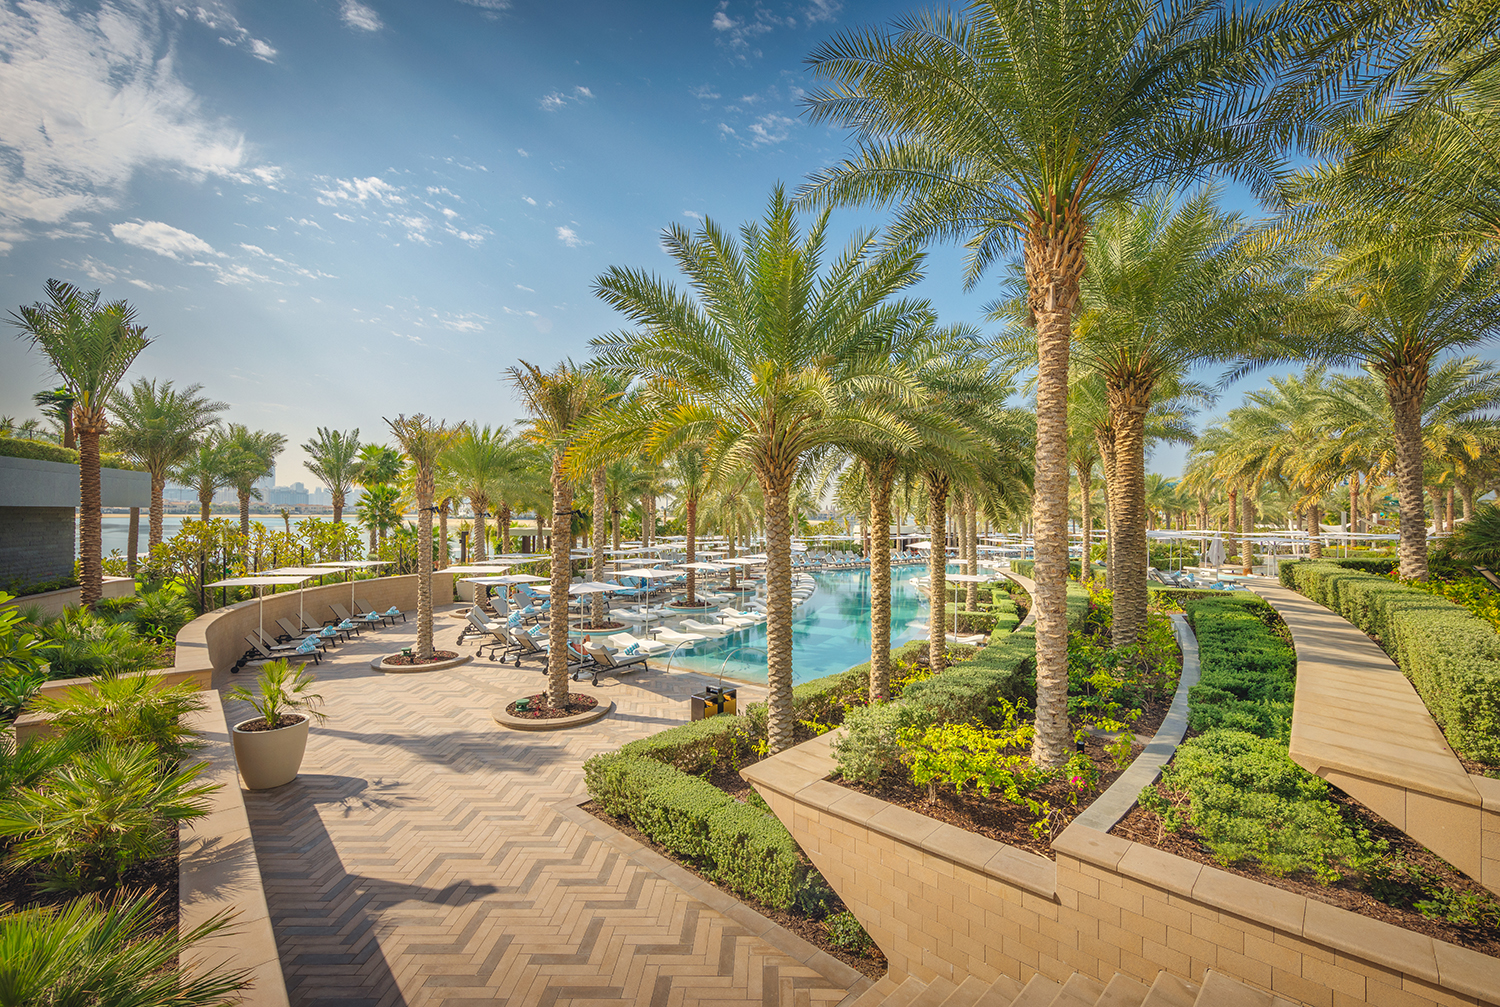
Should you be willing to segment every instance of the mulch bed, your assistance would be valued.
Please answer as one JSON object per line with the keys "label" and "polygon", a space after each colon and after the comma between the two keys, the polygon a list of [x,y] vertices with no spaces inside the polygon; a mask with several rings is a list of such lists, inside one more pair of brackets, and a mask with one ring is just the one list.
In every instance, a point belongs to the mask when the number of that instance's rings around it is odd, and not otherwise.
{"label": "mulch bed", "polygon": [[624,628],[627,624],[623,622],[613,621],[608,621],[600,624],[586,623],[574,628],[585,631],[592,632],[614,631]]}
{"label": "mulch bed", "polygon": [[275,725],[269,725],[262,717],[236,726],[242,732],[264,732],[287,727],[294,726],[304,720],[305,716],[290,714],[282,714]]}
{"label": "mulch bed", "polygon": [[[629,820],[609,815],[592,800],[580,806],[584,810],[727,894],[769,919],[872,979],[879,979],[885,975],[888,965],[878,948],[872,952],[873,957],[857,956],[830,943],[822,922],[795,911],[770,907],[751,897],[725,887],[707,875],[693,862],[660,845],[633,827]],[[831,914],[844,911],[847,907],[833,894],[827,901]],[[741,779],[742,790],[750,790],[749,786]]]}
{"label": "mulch bed", "polygon": [[[899,775],[889,774],[873,785],[832,778],[834,783],[1008,845],[1026,850],[1050,859],[1056,859],[1050,847],[1051,839],[1089,806],[1121,773],[1105,750],[1107,742],[1090,737],[1085,743],[1085,750],[1101,774],[1098,787],[1079,795],[1076,806],[1068,803],[1072,792],[1068,781],[1061,780],[1036,789],[1029,796],[1038,801],[1049,801],[1060,810],[1054,817],[1051,831],[1035,836],[1029,828],[1036,820],[1024,805],[1011,802],[998,792],[987,798],[972,786],[959,793],[946,786],[939,786],[935,798],[930,797],[926,787],[914,785],[904,768]],[[1132,745],[1132,759],[1140,753],[1144,746]]]}
{"label": "mulch bed", "polygon": [[[1271,875],[1249,862],[1221,865],[1190,828],[1176,833],[1163,831],[1160,817],[1136,805],[1110,834],[1159,849],[1171,854],[1412,931],[1500,958],[1500,931],[1489,927],[1452,923],[1424,916],[1414,909],[1389,905],[1361,888],[1359,879],[1348,877],[1329,886],[1309,877]],[[1489,895],[1489,891],[1451,866],[1337,788],[1330,788],[1330,795],[1346,819],[1388,843],[1391,854],[1406,859],[1442,880],[1442,884],[1460,891]],[[1408,894],[1408,903],[1427,897],[1414,887]]]}
{"label": "mulch bed", "polygon": [[[143,893],[156,897],[157,914],[148,934],[176,933],[178,926],[179,894],[179,875],[175,833],[172,838],[173,851],[169,855],[136,864],[126,872],[120,888],[100,893],[107,901],[112,894]],[[8,903],[15,909],[45,906],[63,907],[79,896],[72,893],[39,893],[36,887],[42,876],[34,870],[0,873],[0,905]]]}
{"label": "mulch bed", "polygon": [[557,719],[574,716],[591,711],[598,706],[598,701],[592,696],[580,693],[570,693],[566,704],[561,708],[548,705],[547,693],[539,693],[528,697],[529,709],[517,710],[518,700],[507,705],[505,709],[507,714],[522,719]]}
{"label": "mulch bed", "polygon": [[434,650],[429,658],[420,660],[414,656],[402,655],[387,656],[383,660],[384,664],[394,666],[417,666],[455,660],[460,656],[456,651]]}

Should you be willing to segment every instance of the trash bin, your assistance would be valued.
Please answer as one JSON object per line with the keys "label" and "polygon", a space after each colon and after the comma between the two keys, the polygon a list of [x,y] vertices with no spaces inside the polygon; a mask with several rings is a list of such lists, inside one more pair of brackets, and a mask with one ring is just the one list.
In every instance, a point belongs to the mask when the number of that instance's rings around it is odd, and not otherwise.
{"label": "trash bin", "polygon": [[702,693],[691,696],[691,720],[696,721],[723,714],[734,715],[737,711],[737,689],[723,689],[709,685]]}

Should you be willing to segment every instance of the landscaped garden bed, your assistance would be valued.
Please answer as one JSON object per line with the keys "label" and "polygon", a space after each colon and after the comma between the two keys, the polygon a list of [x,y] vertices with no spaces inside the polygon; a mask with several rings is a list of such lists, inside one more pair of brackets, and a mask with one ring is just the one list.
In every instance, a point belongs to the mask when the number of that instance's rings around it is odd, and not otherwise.
{"label": "landscaped garden bed", "polygon": [[598,705],[598,700],[593,696],[580,693],[570,692],[566,704],[560,707],[551,705],[547,693],[539,693],[513,701],[505,706],[505,712],[512,717],[534,720],[560,719],[577,716],[594,710]]}
{"label": "landscaped garden bed", "polygon": [[383,658],[383,664],[391,666],[421,666],[457,660],[460,656],[459,652],[444,650],[433,650],[429,657],[421,660],[409,653],[393,655]]}
{"label": "landscaped garden bed", "polygon": [[1285,628],[1270,606],[1252,595],[1180,596],[1198,639],[1203,678],[1190,694],[1189,733],[1159,782],[1142,793],[1138,804],[1111,833],[1267,884],[1488,954],[1500,956],[1500,900],[1345,794],[1293,763],[1288,754],[1297,659]]}

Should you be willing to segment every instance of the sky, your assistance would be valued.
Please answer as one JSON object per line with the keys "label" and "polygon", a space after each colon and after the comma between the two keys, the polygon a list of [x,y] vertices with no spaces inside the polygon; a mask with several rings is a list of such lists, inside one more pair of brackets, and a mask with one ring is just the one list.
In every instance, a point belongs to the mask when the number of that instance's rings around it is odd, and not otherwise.
{"label": "sky", "polygon": [[[590,293],[594,277],[616,264],[676,275],[659,242],[662,228],[712,218],[733,227],[760,214],[777,182],[791,187],[849,150],[844,130],[809,123],[799,101],[815,84],[803,61],[819,42],[837,32],[887,24],[913,4],[838,0],[536,3],[523,0],[320,0],[262,5],[161,0],[61,3],[0,0],[0,309],[39,301],[50,277],[131,301],[153,341],[127,375],[193,383],[229,405],[224,418],[286,435],[276,481],[313,483],[300,447],[320,426],[359,430],[363,440],[390,441],[384,418],[415,413],[513,426],[522,413],[502,373],[520,359],[548,366],[563,358],[586,359],[590,338],[618,328],[622,320]],[[982,323],[983,305],[997,295],[998,273],[964,292],[959,249],[937,247],[916,295],[930,297],[943,320]],[[0,415],[36,416],[30,395],[56,383],[43,359],[20,338],[0,338]],[[837,211],[840,234],[882,223],[875,212]],[[1182,449],[1156,453],[1152,468],[1175,474]],[[1217,412],[1239,401],[1234,387]]]}

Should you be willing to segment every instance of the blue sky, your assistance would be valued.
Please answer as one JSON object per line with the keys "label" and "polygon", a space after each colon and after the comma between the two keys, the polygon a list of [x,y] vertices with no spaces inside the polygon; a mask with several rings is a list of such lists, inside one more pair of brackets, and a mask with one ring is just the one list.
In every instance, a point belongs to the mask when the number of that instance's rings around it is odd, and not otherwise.
{"label": "blue sky", "polygon": [[[298,447],[319,425],[359,429],[364,439],[387,439],[382,417],[419,411],[454,420],[513,424],[519,413],[501,373],[519,358],[548,365],[565,356],[587,357],[587,340],[619,323],[589,292],[593,278],[612,264],[671,271],[657,239],[662,227],[710,216],[733,225],[758,214],[777,180],[792,185],[846,150],[843,132],[807,123],[797,100],[812,83],[802,60],[832,31],[882,23],[912,8],[908,2],[531,3],[526,0],[327,0],[261,5],[140,0],[72,4],[0,1],[0,307],[35,302],[52,276],[131,300],[155,340],[129,374],[198,383],[231,405],[226,417],[288,436],[277,482],[311,482]],[[957,250],[935,248],[921,290],[948,320],[978,321],[995,284],[964,293]],[[47,367],[21,340],[0,339],[0,414],[32,416],[31,393],[50,384]],[[840,227],[877,226],[878,215],[843,212]],[[1181,452],[1166,451],[1154,466],[1174,473]]]}

